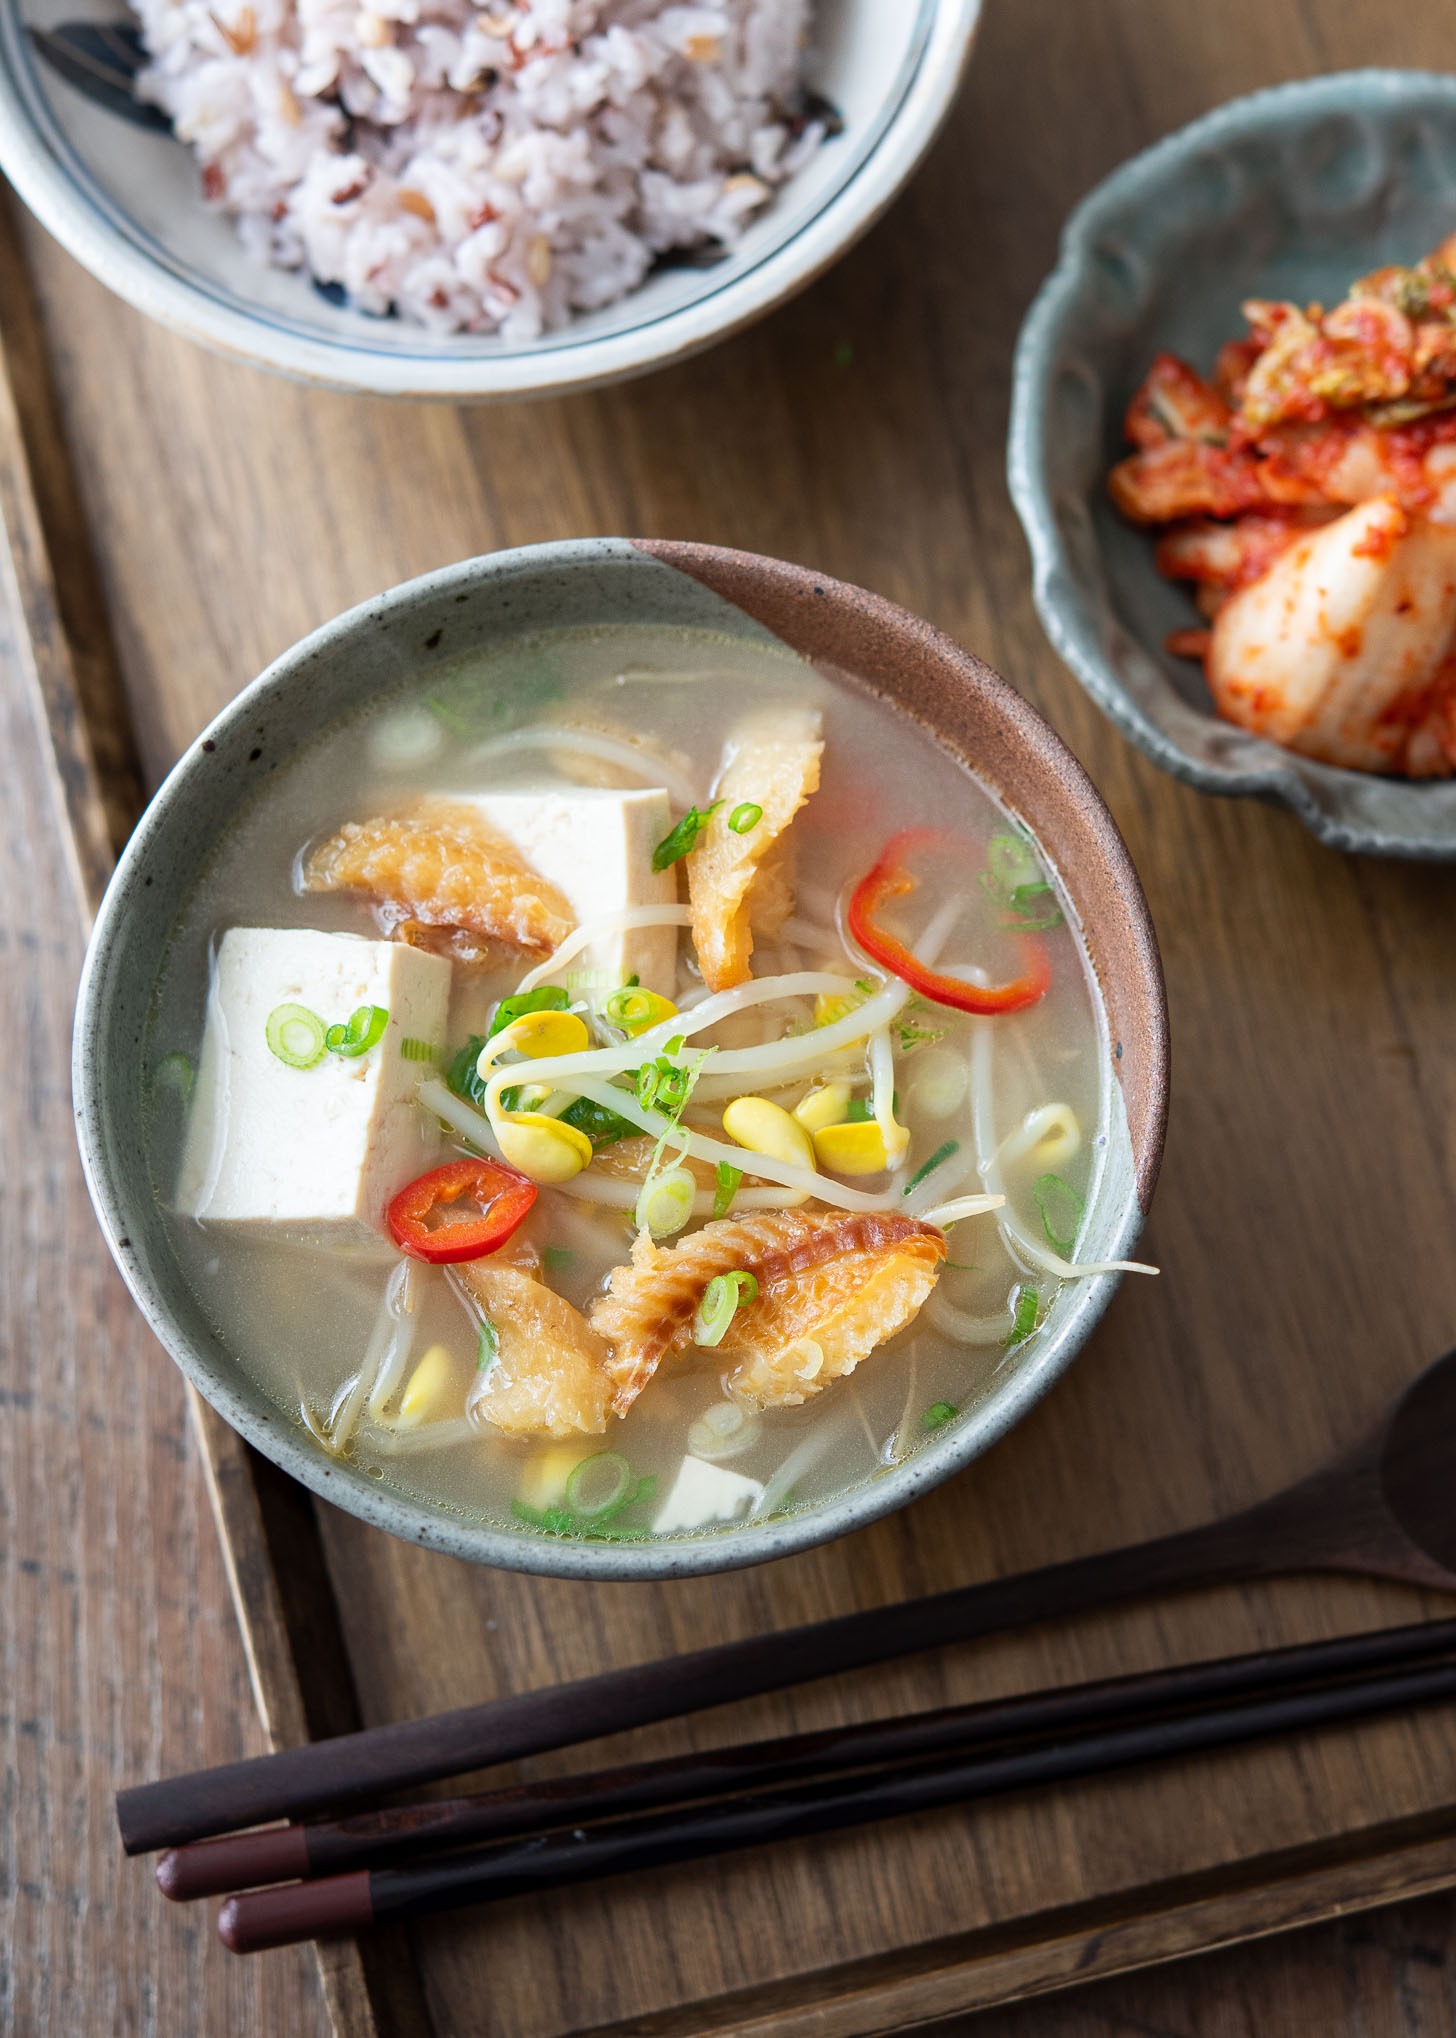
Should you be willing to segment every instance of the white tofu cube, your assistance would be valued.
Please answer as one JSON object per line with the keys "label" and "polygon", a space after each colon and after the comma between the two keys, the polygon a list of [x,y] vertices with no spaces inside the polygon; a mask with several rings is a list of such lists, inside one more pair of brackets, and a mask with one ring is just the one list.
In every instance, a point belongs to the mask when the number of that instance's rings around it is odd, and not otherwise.
{"label": "white tofu cube", "polygon": [[[547,790],[476,793],[460,796],[567,898],[579,925],[634,907],[677,904],[678,880],[676,865],[661,873],[652,871],[652,852],[672,828],[668,795],[663,789],[627,790],[576,787]],[[571,968],[591,974],[600,988],[610,992],[636,974],[643,985],[670,997],[676,988],[677,929],[666,927],[615,933],[594,943]]]}
{"label": "white tofu cube", "polygon": [[[204,1223],[293,1232],[316,1242],[367,1243],[385,1232],[384,1210],[395,1193],[436,1161],[437,1130],[414,1100],[423,1067],[400,1052],[407,1037],[444,1049],[451,974],[448,961],[402,944],[320,931],[234,928],[224,935],[217,953],[177,1195],[179,1211]],[[383,1006],[390,1016],[382,1040],[357,1059],[329,1053],[307,1070],[287,1066],[267,1044],[267,1020],[276,1007],[293,1002],[307,1008],[327,1025],[347,1020],[360,1006]]]}
{"label": "white tofu cube", "polygon": [[718,1465],[690,1456],[684,1459],[676,1479],[652,1526],[656,1534],[679,1532],[737,1520],[743,1516],[764,1491],[763,1483]]}

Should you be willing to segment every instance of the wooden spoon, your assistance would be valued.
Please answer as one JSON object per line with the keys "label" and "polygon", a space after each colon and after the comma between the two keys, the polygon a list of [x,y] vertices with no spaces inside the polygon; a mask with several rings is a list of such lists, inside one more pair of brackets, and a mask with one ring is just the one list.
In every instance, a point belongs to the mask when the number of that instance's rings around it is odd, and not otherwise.
{"label": "wooden spoon", "polygon": [[379,1727],[125,1790],[117,1798],[118,1820],[128,1854],[174,1846],[279,1818],[294,1818],[896,1657],[1166,1590],[1314,1570],[1366,1573],[1456,1590],[1456,1353],[1453,1349],[1420,1376],[1361,1445],[1334,1465],[1232,1517],[1134,1546],[600,1675],[427,1718]]}

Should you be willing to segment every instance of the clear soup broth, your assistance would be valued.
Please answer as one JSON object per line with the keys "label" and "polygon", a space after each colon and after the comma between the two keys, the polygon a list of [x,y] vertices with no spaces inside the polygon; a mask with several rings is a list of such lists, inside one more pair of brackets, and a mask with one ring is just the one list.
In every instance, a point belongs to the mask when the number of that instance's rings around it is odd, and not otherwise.
{"label": "clear soup broth", "polygon": [[[813,1506],[921,1451],[1028,1358],[1069,1281],[1106,1147],[1106,1055],[1084,955],[1057,875],[991,793],[909,718],[771,645],[639,626],[543,635],[420,674],[335,727],[267,780],[200,876],[172,936],[153,1008],[147,1056],[152,1176],[179,1264],[218,1337],[286,1417],[373,1479],[458,1516],[532,1535],[616,1541],[717,1532]],[[440,1263],[430,1253],[491,1233],[502,1170],[419,1213],[402,1252],[388,1212],[409,1182],[469,1156],[503,1157],[536,1184],[530,1211],[488,1255]],[[227,944],[237,929],[358,936],[381,947],[333,948],[397,989],[310,1008],[311,949],[291,977],[277,939]],[[983,1017],[916,989],[849,932],[856,886],[867,924],[942,986],[1032,985],[1020,1007]],[[481,896],[493,885],[518,919],[523,892],[556,898],[550,935],[525,948],[482,926]],[[489,874],[500,813],[544,846]],[[567,881],[540,884],[555,815],[574,845],[550,849]],[[429,1005],[434,1038],[401,1030]],[[661,788],[656,807],[613,796]],[[889,872],[867,907],[862,881]]]}

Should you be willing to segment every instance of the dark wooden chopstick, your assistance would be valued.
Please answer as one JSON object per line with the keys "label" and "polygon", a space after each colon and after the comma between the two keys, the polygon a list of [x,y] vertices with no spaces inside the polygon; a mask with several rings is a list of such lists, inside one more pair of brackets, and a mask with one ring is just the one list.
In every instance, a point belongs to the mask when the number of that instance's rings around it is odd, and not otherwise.
{"label": "dark wooden chopstick", "polygon": [[379,1868],[232,1896],[221,1908],[217,1929],[232,1951],[247,1952],[619,1874],[700,1859],[755,1845],[819,1834],[1025,1788],[1456,1697],[1456,1660],[1440,1660],[1393,1671],[1382,1669],[1339,1682],[1267,1695],[939,1762],[911,1763],[709,1804],[454,1853],[395,1868]]}
{"label": "dark wooden chopstick", "polygon": [[965,1705],[367,1813],[343,1820],[275,1827],[202,1841],[164,1853],[157,1865],[158,1886],[173,1900],[188,1900],[297,1879],[335,1875],[468,1845],[795,1783],[804,1785],[840,1772],[976,1751],[1094,1727],[1102,1729],[1217,1702],[1300,1689],[1418,1663],[1456,1651],[1456,1619],[1262,1652],[991,1702]]}
{"label": "dark wooden chopstick", "polygon": [[1120,1602],[1161,1588],[1182,1589],[1289,1565],[1288,1549],[1270,1531],[1272,1501],[1238,1515],[1146,1543],[627,1668],[414,1721],[395,1723],[122,1790],[115,1801],[123,1845],[133,1855],[273,1822],[363,1805],[397,1791],[906,1655]]}

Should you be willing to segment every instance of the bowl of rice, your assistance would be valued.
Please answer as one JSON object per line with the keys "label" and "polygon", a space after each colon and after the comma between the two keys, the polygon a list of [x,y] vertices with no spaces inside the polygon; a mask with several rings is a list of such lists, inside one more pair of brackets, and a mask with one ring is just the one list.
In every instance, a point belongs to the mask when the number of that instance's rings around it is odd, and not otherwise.
{"label": "bowl of rice", "polygon": [[916,169],[952,104],[973,43],[982,0],[265,0],[109,0],[18,0],[0,8],[0,167],[41,222],[98,279],[142,312],[216,350],[311,383],[363,392],[460,400],[552,395],[633,375],[701,349],[752,321],[818,276],[877,219]]}

